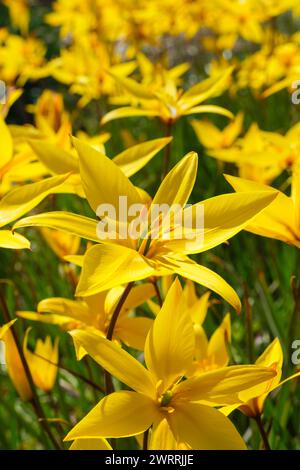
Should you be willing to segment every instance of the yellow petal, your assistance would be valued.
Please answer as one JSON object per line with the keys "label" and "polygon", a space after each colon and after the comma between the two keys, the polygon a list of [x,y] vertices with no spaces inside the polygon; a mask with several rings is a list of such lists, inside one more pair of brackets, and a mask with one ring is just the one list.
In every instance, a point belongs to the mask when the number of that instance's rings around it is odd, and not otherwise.
{"label": "yellow petal", "polygon": [[210,339],[208,347],[208,356],[210,356],[215,364],[220,367],[225,367],[229,361],[228,346],[231,337],[230,316],[228,313],[223,320],[221,324],[214,332]]}
{"label": "yellow petal", "polygon": [[210,148],[218,148],[222,139],[222,133],[214,124],[209,121],[191,120],[191,124],[195,132],[198,139],[205,147]]}
{"label": "yellow petal", "polygon": [[155,270],[148,264],[146,260],[135,251],[125,247],[111,244],[99,244],[89,249],[84,256],[84,263],[76,293],[77,296],[88,296],[129,282],[143,279],[155,274]]}
{"label": "yellow petal", "polygon": [[92,241],[99,242],[99,238],[97,236],[97,221],[93,219],[73,213],[61,211],[59,212],[54,211],[52,212],[44,213],[24,218],[18,221],[14,226],[14,230],[23,227],[47,227],[52,229],[64,231],[72,234]]}
{"label": "yellow petal", "polygon": [[73,330],[70,334],[86,351],[92,358],[111,374],[137,392],[152,396],[154,392],[154,385],[150,373],[132,356],[113,342],[101,337],[97,334],[91,331]]}
{"label": "yellow petal", "polygon": [[95,212],[100,204],[111,204],[114,209],[118,212],[120,205],[119,196],[126,196],[127,200],[127,207],[141,202],[139,194],[133,185],[124,174],[120,168],[110,159],[82,141],[73,138],[74,145],[79,155],[80,165],[80,173],[84,190],[90,205]]}
{"label": "yellow petal", "polygon": [[83,266],[83,262],[84,256],[82,255],[66,255],[68,256],[64,256],[64,260],[77,266],[81,267]]}
{"label": "yellow petal", "polygon": [[10,328],[17,320],[18,319],[14,319],[7,323],[6,323],[0,327],[0,340],[4,340],[3,339],[6,333]]}
{"label": "yellow petal", "polygon": [[296,372],[298,373],[293,374],[280,382],[278,385],[272,387],[272,391],[279,387],[280,387],[289,381],[295,379],[293,378],[298,378],[300,376],[300,372]]}
{"label": "yellow petal", "polygon": [[130,310],[139,306],[145,302],[150,298],[156,295],[156,292],[153,284],[148,282],[148,283],[141,284],[133,287],[127,297],[123,305],[121,312],[124,314]]}
{"label": "yellow petal", "polygon": [[233,405],[232,405],[219,408],[219,411],[226,416],[229,416],[233,411],[239,407],[239,405],[237,404]]}
{"label": "yellow petal", "polygon": [[5,225],[21,216],[36,206],[47,196],[53,192],[55,188],[62,184],[69,175],[63,175],[61,176],[56,176],[34,183],[25,185],[12,190],[3,197],[0,203],[0,226]]}
{"label": "yellow petal", "polygon": [[149,428],[157,416],[158,412],[156,410],[154,402],[149,398],[143,395],[134,392],[124,391],[120,391],[109,395],[102,399],[67,435],[64,440],[72,440],[77,439],[125,437],[132,436],[143,432]]}
{"label": "yellow petal", "polygon": [[41,162],[54,174],[62,174],[74,172],[75,173],[79,173],[79,164],[78,160],[71,154],[65,151],[56,145],[46,141],[30,140],[29,142],[31,147],[38,157]]}
{"label": "yellow petal", "polygon": [[159,263],[170,270],[180,275],[204,286],[208,289],[214,291],[222,297],[239,312],[241,309],[241,305],[240,300],[233,288],[220,276],[212,270],[198,264],[186,257],[180,259],[172,257],[159,258]]}
{"label": "yellow petal", "polygon": [[201,82],[196,84],[187,90],[182,96],[180,101],[189,106],[190,107],[195,105],[208,99],[209,98],[217,96],[221,94],[227,86],[230,75],[232,74],[233,68],[229,67],[228,69],[218,75],[218,77],[213,76]]}
{"label": "yellow petal", "polygon": [[101,123],[103,125],[113,120],[121,118],[143,116],[154,117],[158,115],[157,111],[131,107],[123,107],[111,111],[109,112],[102,118]]}
{"label": "yellow petal", "polygon": [[198,299],[195,282],[194,284],[191,280],[187,280],[186,279],[185,284],[183,291],[183,297],[186,309],[187,308],[189,308],[193,306],[198,300]]}
{"label": "yellow petal", "polygon": [[146,340],[145,351],[145,360],[148,368],[158,381],[162,381],[161,389],[165,390],[181,377],[185,375],[186,370],[191,366],[192,362],[195,345],[193,328],[191,318],[187,312],[181,308],[182,295],[182,291],[179,280],[176,279],[169,290],[163,305],[155,320]]}
{"label": "yellow petal", "polygon": [[[205,332],[203,327],[202,326],[198,324],[194,324],[195,344],[195,351],[194,355],[196,361],[202,361],[203,359],[207,359],[208,341],[208,340]],[[193,367],[192,370],[192,374],[188,375],[193,375],[197,370],[197,364],[193,364],[196,365],[196,371]],[[200,372],[202,372],[202,368],[200,368]]]}
{"label": "yellow petal", "polygon": [[177,386],[174,398],[177,396],[192,401],[204,401],[215,406],[222,406],[235,404],[240,402],[239,393],[258,384],[266,382],[276,375],[275,370],[268,368],[249,365],[247,366],[232,366],[209,372],[203,373],[199,376],[190,378]]}
{"label": "yellow petal", "polygon": [[[199,298],[196,298],[194,302],[190,305],[188,309],[194,323],[202,325],[206,317],[208,308],[209,306],[209,302],[210,292],[208,291]],[[194,290],[195,290],[195,286],[193,282],[187,280],[187,284],[188,286],[188,282],[192,285]]]}
{"label": "yellow petal", "polygon": [[85,323],[89,324],[91,321],[91,315],[87,306],[85,303],[79,301],[75,301],[63,298],[54,297],[52,298],[45,299],[39,302],[37,309],[39,313],[44,312],[51,313],[56,315],[60,315]]}
{"label": "yellow petal", "polygon": [[76,439],[72,444],[69,449],[74,451],[85,450],[85,451],[90,450],[96,451],[97,450],[112,450],[112,448],[106,439],[100,438],[93,438],[89,439]]}
{"label": "yellow petal", "polygon": [[295,225],[297,226],[299,233],[299,238],[300,236],[300,163],[294,165],[292,176],[292,199],[294,204],[295,210]]}
{"label": "yellow petal", "polygon": [[67,180],[61,185],[56,188],[53,192],[55,193],[53,194],[75,194],[82,198],[85,198],[85,194],[83,189],[82,187],[80,175],[79,173],[71,173]]}
{"label": "yellow petal", "polygon": [[233,116],[232,112],[220,106],[214,105],[199,105],[201,106],[196,106],[191,108],[184,112],[185,115],[197,114],[210,113],[221,115],[229,118],[229,119],[233,118]]}
{"label": "yellow petal", "polygon": [[118,165],[127,177],[131,176],[137,172],[142,168],[163,148],[172,140],[172,137],[168,137],[166,138],[156,139],[141,143],[133,146],[125,150],[113,158],[113,162]]}
{"label": "yellow petal", "polygon": [[[125,317],[130,310],[135,308],[139,306],[145,302],[150,298],[156,295],[156,292],[153,284],[149,282],[134,286],[130,291],[123,305],[120,314],[118,318]],[[100,295],[104,295],[104,309],[108,316],[114,310],[117,303],[124,292],[125,288],[120,286],[112,289],[105,293],[103,292],[92,297],[92,299]],[[90,301],[91,297],[86,297],[85,299],[86,303]],[[99,299],[96,299],[97,304],[99,309],[100,302]]]}
{"label": "yellow petal", "polygon": [[[292,242],[297,240],[297,232],[298,228],[295,224],[295,207],[291,198],[289,198],[284,194],[278,191],[276,199],[261,213],[257,215],[254,220],[250,221],[247,230],[257,234],[281,240],[287,242]],[[225,175],[226,179],[237,192],[241,194],[247,191],[272,191],[275,193],[276,189],[270,187],[256,182],[240,178]]]}
{"label": "yellow petal", "polygon": [[154,321],[149,318],[143,317],[127,318],[120,318],[115,329],[114,336],[120,338],[122,342],[131,347],[139,350],[144,352],[145,343],[147,335]]}
{"label": "yellow petal", "polygon": [[178,162],[166,176],[160,186],[152,202],[153,205],[167,204],[170,206],[178,204],[184,207],[192,191],[195,181],[197,173],[198,155],[194,152],[190,152]]}
{"label": "yellow petal", "polygon": [[45,392],[51,391],[55,383],[58,370],[58,343],[59,339],[57,337],[53,346],[50,336],[46,337],[45,342],[38,338],[34,353],[27,349],[28,334],[31,328],[28,328],[25,335],[23,344],[24,354],[28,363],[32,377],[36,387],[37,387]]}
{"label": "yellow petal", "polygon": [[67,316],[63,316],[55,314],[45,314],[28,311],[17,311],[16,313],[18,317],[33,321],[39,321],[39,322],[52,324],[59,325],[65,327],[69,330],[68,326],[72,320],[71,318]]}
{"label": "yellow petal", "polygon": [[62,259],[64,259],[64,256],[75,254],[78,252],[80,245],[80,238],[72,234],[67,233],[63,233],[55,230],[46,228],[42,228],[41,231],[42,235],[50,247],[56,255]]}
{"label": "yellow petal", "polygon": [[211,198],[185,209],[184,214],[185,220],[192,220],[193,227],[196,227],[197,207],[200,206],[204,216],[202,236],[195,236],[194,240],[184,240],[177,239],[164,242],[168,248],[187,253],[193,253],[206,251],[224,242],[235,235],[246,227],[256,215],[269,206],[276,197],[278,193],[274,191],[265,192],[267,191],[254,192],[249,192],[225,194]]}
{"label": "yellow petal", "polygon": [[151,432],[150,442],[148,448],[150,450],[190,450],[190,448],[187,444],[176,441],[167,419],[164,419],[153,425]]}
{"label": "yellow petal", "polygon": [[156,315],[158,314],[160,310],[160,306],[155,302],[151,300],[150,300],[146,302],[148,303],[147,304],[154,316],[158,316]]}
{"label": "yellow petal", "polygon": [[144,85],[139,83],[132,79],[128,77],[124,77],[119,75],[111,74],[115,79],[115,80],[123,86],[133,97],[138,98],[145,100],[151,100],[156,98],[155,94],[151,92],[151,89]]}
{"label": "yellow petal", "polygon": [[247,450],[246,445],[236,429],[229,419],[217,410],[213,408],[199,404],[193,403],[180,403],[176,408],[174,412],[170,414],[169,421],[175,437],[178,441],[186,443],[194,450]]}
{"label": "yellow petal", "polygon": [[263,384],[259,384],[239,394],[241,399],[246,402],[256,397],[260,397],[259,401],[257,404],[262,411],[263,407],[263,404],[267,396],[273,389],[277,387],[281,379],[283,359],[283,354],[280,342],[278,338],[275,338],[273,341],[264,351],[259,357],[256,362],[256,365],[263,367],[272,367],[274,370],[275,376],[269,379],[269,381]]}
{"label": "yellow petal", "polygon": [[283,89],[291,86],[291,81],[290,77],[288,77],[281,80],[280,80],[264,91],[261,96],[263,97],[261,98],[266,98],[279,91]]}
{"label": "yellow petal", "polygon": [[8,374],[22,400],[27,401],[32,399],[32,391],[26,376],[21,359],[11,331],[6,328],[5,334],[1,336],[5,343],[5,361],[7,369]]}
{"label": "yellow petal", "polygon": [[281,369],[282,368],[283,360],[283,353],[282,348],[280,342],[278,338],[275,338],[273,341],[264,351],[259,357],[256,361],[256,365],[268,367],[275,363],[277,363],[279,368]]}
{"label": "yellow petal", "polygon": [[8,230],[0,230],[0,248],[19,249],[29,249],[30,247],[30,242],[24,237],[18,233],[14,233]]}
{"label": "yellow petal", "polygon": [[242,131],[244,116],[242,112],[241,112],[236,115],[236,116],[225,128],[223,132],[224,138],[224,139],[226,146],[230,146]]}

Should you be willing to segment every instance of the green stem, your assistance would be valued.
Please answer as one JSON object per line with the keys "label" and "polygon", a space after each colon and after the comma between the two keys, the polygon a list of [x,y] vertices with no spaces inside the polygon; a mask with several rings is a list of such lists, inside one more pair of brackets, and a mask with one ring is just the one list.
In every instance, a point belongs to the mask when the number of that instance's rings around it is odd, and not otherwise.
{"label": "green stem", "polygon": [[[32,398],[30,402],[37,416],[39,422],[45,433],[49,438],[53,446],[57,450],[61,450],[61,446],[59,444],[56,440],[48,424],[47,419],[42,408],[33,380],[28,364],[25,357],[23,349],[20,344],[14,325],[12,325],[10,330],[12,334],[23,368],[29,385],[32,393]],[[11,320],[10,314],[4,298],[1,292],[0,294],[0,302],[3,312],[4,318],[6,322],[10,322]]]}
{"label": "green stem", "polygon": [[[165,151],[163,163],[162,180],[164,179],[167,174],[169,170],[171,154],[171,143],[172,142],[168,143],[165,149]],[[166,128],[165,137],[170,137],[172,134],[172,125],[173,125],[172,121],[168,121],[166,124]]]}
{"label": "green stem", "polygon": [[[117,321],[122,308],[134,284],[134,281],[128,283],[121,296],[118,302],[111,318],[106,337],[108,340],[112,340],[115,327]],[[107,371],[105,371],[106,394],[111,394],[114,390],[111,374]]]}
{"label": "green stem", "polygon": [[149,432],[150,428],[149,428],[144,432],[143,437],[143,450],[148,450],[148,442]]}
{"label": "green stem", "polygon": [[254,361],[254,353],[253,348],[254,340],[253,333],[252,314],[252,310],[249,301],[249,296],[248,289],[246,284],[244,284],[244,302],[246,318],[247,339],[248,347],[248,354],[249,362],[252,364]]}
{"label": "green stem", "polygon": [[267,450],[271,450],[270,444],[269,443],[267,434],[265,431],[262,421],[261,417],[259,414],[254,418],[260,433],[263,443],[264,449]]}
{"label": "green stem", "polygon": [[157,296],[160,307],[162,307],[163,303],[163,300],[160,292],[159,287],[157,283],[157,281],[155,278],[152,282],[156,293],[156,297]]}

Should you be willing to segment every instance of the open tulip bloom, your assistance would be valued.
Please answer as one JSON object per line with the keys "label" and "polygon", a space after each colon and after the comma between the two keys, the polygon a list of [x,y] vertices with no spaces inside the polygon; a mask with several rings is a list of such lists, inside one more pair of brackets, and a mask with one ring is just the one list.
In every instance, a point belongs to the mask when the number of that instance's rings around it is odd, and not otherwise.
{"label": "open tulip bloom", "polygon": [[201,82],[196,84],[186,91],[177,88],[175,80],[169,79],[165,85],[158,90],[154,91],[148,86],[141,84],[130,78],[113,75],[116,80],[127,92],[133,99],[135,105],[122,107],[111,111],[104,116],[102,120],[102,125],[112,120],[127,117],[139,116],[156,117],[167,124],[172,124],[183,116],[187,115],[207,113],[216,113],[232,119],[232,113],[228,110],[216,105],[206,104],[202,103],[208,99],[220,95],[224,90],[228,84],[232,70],[230,66],[226,71],[220,74],[216,77],[212,76]]}
{"label": "open tulip bloom", "polygon": [[[75,329],[91,329],[102,336],[106,336],[112,316],[118,302],[124,291],[122,286],[90,296],[86,297],[82,300],[72,300],[64,298],[51,298],[42,300],[37,307],[38,313],[34,312],[25,312],[21,311],[17,312],[18,316],[30,320],[34,320],[46,323],[60,325],[62,329],[69,331]],[[152,324],[152,320],[144,316],[134,317],[130,316],[131,311],[155,295],[155,290],[152,283],[145,283],[133,287],[122,307],[115,326],[112,338],[114,340],[120,340],[129,346],[138,349],[143,350],[146,336]]]}
{"label": "open tulip bloom", "polygon": [[254,387],[240,393],[239,398],[243,402],[239,405],[230,406],[222,408],[222,412],[227,415],[237,408],[249,417],[256,419],[262,415],[264,408],[265,401],[270,394],[287,382],[300,376],[300,372],[297,372],[282,380],[283,352],[279,339],[275,338],[272,343],[268,346],[255,362],[256,365],[262,367],[273,367],[276,375],[265,382],[264,387]]}
{"label": "open tulip bloom", "polygon": [[[276,191],[253,191],[221,195],[190,206],[186,205],[196,179],[198,158],[196,153],[190,152],[165,177],[153,199],[144,191],[134,186],[117,165],[103,154],[78,139],[73,140],[79,155],[79,163],[82,186],[90,206],[101,220],[97,220],[64,211],[44,213],[22,219],[15,224],[14,229],[29,226],[41,226],[69,232],[97,243],[87,250],[83,258],[76,256],[71,259],[83,267],[76,294],[85,297],[122,285],[154,276],[164,276],[175,273],[198,283],[219,294],[233,306],[236,310],[240,311],[240,301],[234,290],[216,273],[190,259],[187,255],[206,251],[226,241],[247,226],[252,219],[269,205],[277,196]],[[124,218],[124,204],[126,209]]]}
{"label": "open tulip bloom", "polygon": [[[23,342],[23,351],[34,385],[45,392],[50,392],[54,387],[58,370],[58,339],[57,337],[53,345],[50,336],[47,336],[45,340],[39,339],[37,340],[34,352],[29,351],[27,343],[28,341],[28,336],[30,329],[27,329]],[[21,358],[13,335],[10,329],[16,320],[13,320],[0,327],[0,341],[5,342],[5,360],[8,373],[18,393],[23,401],[30,401],[33,397],[33,392],[31,387]]]}
{"label": "open tulip bloom", "polygon": [[112,375],[132,389],[133,391],[122,390],[108,395],[99,402],[66,436],[66,440],[101,438],[119,438],[138,435],[150,429],[149,438],[149,449],[169,449],[170,442],[175,442],[185,448],[200,449],[246,449],[245,443],[229,419],[213,407],[239,404],[238,394],[254,386],[263,387],[263,383],[275,376],[275,372],[272,367],[248,366],[233,366],[223,368],[185,379],[187,370],[192,366],[195,348],[195,339],[192,320],[188,311],[183,308],[184,302],[180,282],[176,279],[169,290],[166,299],[147,336],[144,354],[146,367],[119,346],[105,338],[101,338],[90,331],[73,330],[71,333],[76,344],[80,344],[94,360]]}
{"label": "open tulip bloom", "polygon": [[292,178],[292,188],[290,197],[282,192],[278,192],[275,188],[252,181],[241,178],[226,175],[226,179],[232,186],[238,194],[243,194],[243,192],[264,190],[277,192],[278,196],[276,198],[263,213],[255,217],[245,229],[259,235],[280,240],[296,247],[300,249],[300,166],[299,164],[294,167]]}

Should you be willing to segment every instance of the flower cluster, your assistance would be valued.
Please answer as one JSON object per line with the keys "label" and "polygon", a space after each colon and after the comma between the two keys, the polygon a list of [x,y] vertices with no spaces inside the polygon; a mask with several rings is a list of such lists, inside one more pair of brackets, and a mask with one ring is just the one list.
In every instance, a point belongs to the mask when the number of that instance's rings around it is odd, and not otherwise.
{"label": "flower cluster", "polygon": [[[299,370],[289,356],[299,332],[300,293],[299,274],[300,220],[300,137],[299,110],[289,94],[300,77],[299,1],[293,0],[195,0],[57,0],[49,7],[30,0],[6,0],[0,7],[0,79],[7,93],[0,97],[0,341],[0,391],[8,405],[0,414],[2,422],[23,424],[18,439],[8,424],[0,435],[0,447],[109,450],[118,448],[166,450],[195,449],[299,448],[299,395],[296,388]],[[289,387],[279,388],[292,379]]]}

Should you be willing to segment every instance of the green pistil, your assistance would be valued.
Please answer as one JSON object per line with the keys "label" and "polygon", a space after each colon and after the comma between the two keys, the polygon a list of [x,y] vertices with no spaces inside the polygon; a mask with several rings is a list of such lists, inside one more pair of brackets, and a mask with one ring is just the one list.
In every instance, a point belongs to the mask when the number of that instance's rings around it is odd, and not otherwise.
{"label": "green pistil", "polygon": [[166,407],[170,404],[172,397],[172,392],[169,390],[162,395],[161,400],[161,405],[162,407]]}

